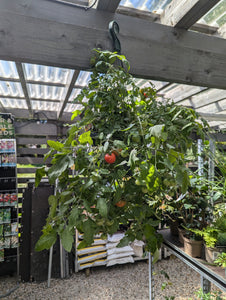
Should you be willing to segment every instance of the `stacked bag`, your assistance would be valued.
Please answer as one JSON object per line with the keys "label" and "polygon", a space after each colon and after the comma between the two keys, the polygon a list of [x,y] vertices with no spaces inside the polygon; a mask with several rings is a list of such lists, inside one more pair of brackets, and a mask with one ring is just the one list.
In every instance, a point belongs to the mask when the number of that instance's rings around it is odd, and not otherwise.
{"label": "stacked bag", "polygon": [[[99,238],[101,237],[99,236],[95,236],[94,243],[89,247],[82,248],[77,250],[77,254],[78,258],[77,260],[78,266],[78,270],[80,270],[96,266],[106,265],[106,255],[107,257],[106,245],[107,241]],[[80,244],[83,237],[83,235],[79,233],[78,238],[79,236],[79,241],[77,242],[77,246]]]}
{"label": "stacked bag", "polygon": [[[106,265],[107,267],[118,264],[133,263],[138,259],[143,258],[143,250],[144,242],[135,240],[134,242],[127,246],[121,247],[117,247],[121,239],[125,236],[125,232],[119,232],[112,235],[108,235],[107,240],[100,239],[101,234],[94,237],[94,243],[89,247],[82,248],[77,250],[77,254],[78,258],[77,260],[78,266],[78,270],[81,270],[87,268]],[[83,238],[83,234],[78,233],[78,239],[77,246],[80,244]]]}
{"label": "stacked bag", "polygon": [[143,255],[143,247],[144,243],[141,241],[137,241],[135,240],[134,242],[127,246],[121,247],[117,247],[117,246],[120,241],[125,235],[125,233],[116,233],[108,237],[107,244],[106,243],[107,255],[107,266],[111,266],[117,264],[134,263],[134,260],[136,256],[142,257]]}

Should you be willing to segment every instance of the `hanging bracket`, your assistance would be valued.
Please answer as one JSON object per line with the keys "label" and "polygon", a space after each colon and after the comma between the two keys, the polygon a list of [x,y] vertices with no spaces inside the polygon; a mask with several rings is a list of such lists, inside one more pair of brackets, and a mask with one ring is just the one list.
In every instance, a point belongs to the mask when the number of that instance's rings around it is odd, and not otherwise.
{"label": "hanging bracket", "polygon": [[121,54],[121,46],[120,41],[117,36],[117,33],[119,33],[119,26],[117,22],[113,20],[109,24],[109,32],[113,42],[113,51],[119,53],[117,54]]}

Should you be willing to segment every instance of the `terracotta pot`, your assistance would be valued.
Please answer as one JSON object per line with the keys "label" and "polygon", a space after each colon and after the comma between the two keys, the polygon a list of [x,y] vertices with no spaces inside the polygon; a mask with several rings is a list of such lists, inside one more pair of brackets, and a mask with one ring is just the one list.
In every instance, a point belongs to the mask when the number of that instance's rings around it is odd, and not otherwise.
{"label": "terracotta pot", "polygon": [[226,251],[226,248],[224,247],[219,248],[215,247],[214,248],[208,247],[205,244],[205,257],[206,261],[210,263],[214,263],[214,262],[217,258],[220,253],[221,255],[221,253]]}
{"label": "terracotta pot", "polygon": [[184,240],[184,252],[192,257],[201,257],[202,253],[202,241],[189,240],[189,239],[185,237],[183,238]]}

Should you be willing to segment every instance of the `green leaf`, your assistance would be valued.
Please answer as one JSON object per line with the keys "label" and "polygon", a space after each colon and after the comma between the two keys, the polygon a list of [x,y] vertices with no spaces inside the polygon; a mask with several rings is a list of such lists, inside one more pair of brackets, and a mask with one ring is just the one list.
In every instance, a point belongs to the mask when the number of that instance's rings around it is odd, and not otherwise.
{"label": "green leaf", "polygon": [[86,241],[88,245],[91,245],[93,243],[94,233],[95,231],[93,227],[94,223],[89,217],[88,220],[83,223],[84,240]]}
{"label": "green leaf", "polygon": [[73,119],[75,118],[79,115],[80,115],[82,111],[80,110],[76,110],[72,112],[71,120],[75,120]]}
{"label": "green leaf", "polygon": [[58,200],[56,196],[52,195],[50,195],[48,199],[48,202],[50,206],[49,215],[50,218],[52,219],[54,216],[55,218],[57,206],[58,204]]}
{"label": "green leaf", "polygon": [[72,166],[74,163],[73,157],[72,157],[68,155],[63,155],[59,157],[58,157],[54,165],[53,165],[49,168],[48,173],[49,180],[51,184],[54,184],[56,179],[68,168]]}
{"label": "green leaf", "polygon": [[124,236],[120,241],[117,246],[117,248],[124,247],[128,245],[130,241],[130,238],[128,236]]}
{"label": "green leaf", "polygon": [[108,213],[108,209],[106,201],[104,198],[98,198],[97,203],[97,208],[99,211],[101,216],[105,218],[106,218]]}
{"label": "green leaf", "polygon": [[35,187],[38,187],[39,184],[42,178],[42,177],[46,175],[45,168],[46,167],[44,167],[36,169],[35,182]]}
{"label": "green leaf", "polygon": [[86,131],[88,132],[85,132],[79,136],[79,139],[78,139],[81,144],[84,145],[88,143],[88,144],[92,145],[93,143],[93,141],[90,135],[91,133],[91,131]]}
{"label": "green leaf", "polygon": [[103,151],[106,152],[109,146],[109,142],[107,140],[104,145]]}
{"label": "green leaf", "polygon": [[129,162],[128,160],[128,165],[132,167],[134,166],[135,162],[139,160],[137,156],[136,157],[137,153],[137,151],[138,150],[134,149],[130,152]]}
{"label": "green leaf", "polygon": [[72,244],[74,241],[74,237],[73,239],[74,234],[75,233],[71,231],[68,226],[60,233],[60,237],[61,239],[62,245],[67,252],[70,252],[72,248]]}
{"label": "green leaf", "polygon": [[193,205],[191,204],[186,204],[185,202],[184,207],[185,209],[189,209],[192,208]]}
{"label": "green leaf", "polygon": [[70,213],[68,220],[68,225],[70,230],[71,229],[76,226],[76,221],[78,220],[80,213],[77,207],[73,207],[73,208]]}
{"label": "green leaf", "polygon": [[130,124],[126,129],[120,130],[123,132],[130,130],[134,125],[135,127],[135,122],[134,124]]}
{"label": "green leaf", "polygon": [[152,126],[149,130],[149,131],[151,135],[156,137],[158,138],[162,138],[163,136],[163,132],[165,125],[163,124],[159,125]]}
{"label": "green leaf", "polygon": [[44,233],[40,238],[38,241],[35,246],[35,251],[41,251],[45,249],[49,250],[51,246],[55,244],[57,237],[57,235],[56,231],[53,230],[48,233]]}
{"label": "green leaf", "polygon": [[174,116],[171,121],[173,122],[181,113],[183,110],[182,109],[178,111]]}
{"label": "green leaf", "polygon": [[64,146],[64,144],[59,142],[60,141],[47,140],[47,144],[52,148],[57,151],[61,151]]}
{"label": "green leaf", "polygon": [[189,183],[189,177],[187,171],[184,171],[183,174],[182,189],[181,188],[182,193],[185,193],[187,191]]}
{"label": "green leaf", "polygon": [[89,245],[85,242],[87,241],[82,240],[79,244],[77,248],[78,250],[81,249],[85,248]]}
{"label": "green leaf", "polygon": [[146,239],[150,239],[150,238],[153,234],[154,236],[155,230],[150,224],[145,224],[144,227],[144,234],[146,238]]}

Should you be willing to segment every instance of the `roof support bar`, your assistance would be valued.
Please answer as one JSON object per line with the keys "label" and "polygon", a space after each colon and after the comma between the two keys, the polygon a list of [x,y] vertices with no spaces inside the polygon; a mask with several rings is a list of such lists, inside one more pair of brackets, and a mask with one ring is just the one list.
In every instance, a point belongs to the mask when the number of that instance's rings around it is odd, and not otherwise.
{"label": "roof support bar", "polygon": [[178,28],[188,29],[193,25],[210,10],[216,4],[221,0],[173,0],[166,8],[161,18],[161,23],[165,25],[169,25]]}
{"label": "roof support bar", "polygon": [[29,113],[32,117],[33,114],[33,111],[32,111],[30,98],[27,87],[26,83],[25,74],[25,70],[22,64],[23,63],[16,62],[16,66],[17,70],[20,80],[22,88],[25,98],[26,102],[28,107]]}
{"label": "roof support bar", "polygon": [[57,118],[60,119],[63,113],[64,109],[65,108],[67,103],[68,103],[69,98],[75,85],[75,83],[78,77],[79,73],[80,72],[76,70],[74,71],[73,72],[73,73],[70,83],[69,82],[66,86],[67,88],[67,92],[64,100],[61,105],[58,113]]}
{"label": "roof support bar", "polygon": [[109,0],[98,0],[96,8],[99,10],[102,10],[113,13],[115,12],[120,2],[120,0],[113,0],[115,1]]}

